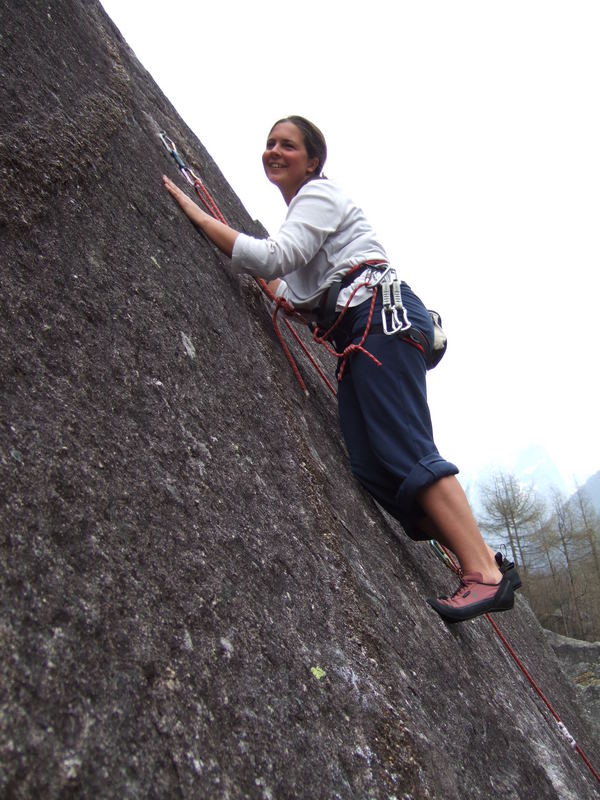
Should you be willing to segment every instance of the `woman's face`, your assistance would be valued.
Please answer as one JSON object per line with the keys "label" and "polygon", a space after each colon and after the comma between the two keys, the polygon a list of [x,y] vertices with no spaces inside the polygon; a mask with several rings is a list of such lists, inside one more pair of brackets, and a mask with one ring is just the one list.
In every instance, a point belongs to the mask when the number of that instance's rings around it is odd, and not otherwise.
{"label": "woman's face", "polygon": [[292,122],[280,122],[270,132],[262,159],[265,172],[268,179],[280,189],[284,198],[288,204],[308,177],[318,166],[318,158],[309,159],[301,132]]}

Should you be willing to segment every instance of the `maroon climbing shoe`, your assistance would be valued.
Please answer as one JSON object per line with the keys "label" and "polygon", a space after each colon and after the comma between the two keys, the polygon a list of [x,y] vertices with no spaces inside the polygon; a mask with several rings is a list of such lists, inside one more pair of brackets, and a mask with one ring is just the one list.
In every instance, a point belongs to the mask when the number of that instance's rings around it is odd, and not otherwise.
{"label": "maroon climbing shoe", "polygon": [[503,575],[507,575],[510,579],[513,590],[518,590],[522,585],[522,581],[514,563],[514,562],[508,560],[500,551],[495,554],[495,559],[499,569]]}
{"label": "maroon climbing shoe", "polygon": [[462,574],[460,578],[460,585],[451,597],[428,598],[427,602],[446,620],[450,622],[466,621],[486,613],[508,610],[514,606],[514,592],[510,576],[505,574],[499,584],[488,584],[483,582],[481,574],[476,572]]}

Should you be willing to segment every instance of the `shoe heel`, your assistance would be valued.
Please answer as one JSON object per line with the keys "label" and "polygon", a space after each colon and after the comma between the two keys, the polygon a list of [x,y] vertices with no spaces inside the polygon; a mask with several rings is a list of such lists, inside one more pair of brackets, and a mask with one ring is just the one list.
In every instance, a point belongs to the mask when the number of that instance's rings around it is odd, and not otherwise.
{"label": "shoe heel", "polygon": [[495,611],[503,611],[512,609],[514,606],[514,589],[509,577],[505,575],[505,584],[497,594],[493,609]]}
{"label": "shoe heel", "polygon": [[514,566],[507,574],[510,580],[513,590],[516,591],[522,587],[522,582],[519,573]]}
{"label": "shoe heel", "polygon": [[519,574],[514,564],[513,566],[507,569],[502,574],[509,578],[512,587],[514,591],[520,589],[522,585],[522,582]]}
{"label": "shoe heel", "polygon": [[506,575],[510,579],[513,590],[515,591],[521,588],[522,584],[520,576],[516,568],[515,563],[510,561],[499,552],[497,552],[495,556],[495,560],[503,576]]}

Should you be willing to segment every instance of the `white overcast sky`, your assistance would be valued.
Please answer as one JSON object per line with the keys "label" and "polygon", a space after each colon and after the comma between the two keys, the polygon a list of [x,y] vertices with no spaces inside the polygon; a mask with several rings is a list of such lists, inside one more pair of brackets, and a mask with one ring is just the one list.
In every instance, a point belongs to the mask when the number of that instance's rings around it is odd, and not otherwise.
{"label": "white overcast sky", "polygon": [[212,155],[252,216],[274,233],[286,213],[280,193],[265,180],[260,159],[271,122],[294,112],[312,119],[325,133],[330,153],[325,173],[344,187],[366,211],[394,263],[425,303],[441,312],[450,342],[445,360],[430,374],[429,391],[437,443],[443,455],[458,464],[467,482],[495,466],[510,469],[518,452],[533,444],[543,445],[566,479],[582,480],[600,469],[600,433],[598,424],[600,264],[600,2],[573,0],[453,0],[371,0],[367,3],[327,0],[286,3],[173,0],[101,0],[132,49]]}

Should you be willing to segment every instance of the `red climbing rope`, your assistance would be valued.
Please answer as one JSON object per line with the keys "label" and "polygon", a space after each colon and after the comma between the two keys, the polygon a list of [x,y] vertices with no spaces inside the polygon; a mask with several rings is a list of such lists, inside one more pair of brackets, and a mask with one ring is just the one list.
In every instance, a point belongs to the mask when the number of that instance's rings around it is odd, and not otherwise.
{"label": "red climbing rope", "polygon": [[515,662],[519,667],[536,692],[545,704],[555,719],[559,728],[570,744],[580,755],[598,782],[600,782],[600,776],[596,771],[582,749],[570,733],[551,704],[515,652],[492,618],[490,614],[485,615],[507,650]]}
{"label": "red climbing rope", "polygon": [[[539,686],[529,672],[495,622],[490,613],[484,615],[500,639],[507,651],[546,706],[556,721],[560,731],[566,738],[572,748],[578,752],[596,780],[600,783],[600,776],[593,766],[580,746],[571,734]],[[431,541],[432,547],[436,553],[450,569],[460,576],[461,570],[450,551],[436,541]]]}
{"label": "red climbing rope", "polygon": [[[266,282],[261,278],[255,278],[267,296],[274,304],[272,319],[274,330],[282,348],[299,383],[304,392],[308,394],[307,390],[296,363],[280,331],[278,324],[278,314],[280,309],[306,326],[308,322],[283,298],[276,296],[269,288]],[[335,397],[337,392],[323,371],[320,366],[288,319],[283,320],[287,328],[293,336],[321,378]]]}
{"label": "red climbing rope", "polygon": [[348,308],[353,297],[360,288],[369,285],[368,281],[357,285],[352,292],[344,307],[331,327],[321,334],[318,328],[314,331],[313,337],[315,342],[324,346],[329,353],[341,360],[341,364],[338,374],[338,381],[341,381],[346,364],[349,357],[352,353],[359,351],[363,353],[371,359],[377,366],[381,366],[381,362],[363,346],[371,327],[375,306],[377,294],[377,289],[373,288],[371,303],[366,325],[360,341],[356,344],[348,344],[340,354],[329,345],[329,338],[333,332],[340,324]]}

